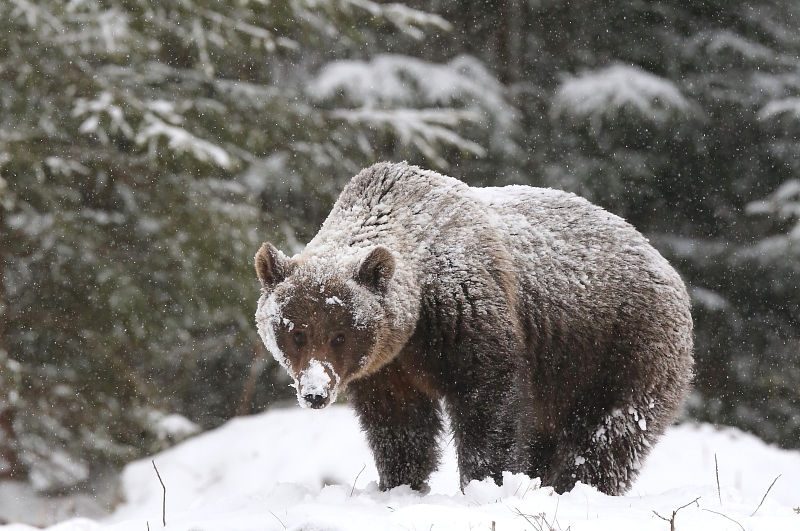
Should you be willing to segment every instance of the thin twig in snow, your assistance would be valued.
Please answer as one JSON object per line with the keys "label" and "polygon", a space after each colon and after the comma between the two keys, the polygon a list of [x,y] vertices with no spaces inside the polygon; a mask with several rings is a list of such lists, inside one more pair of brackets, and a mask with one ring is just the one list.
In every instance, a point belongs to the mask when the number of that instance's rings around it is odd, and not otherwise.
{"label": "thin twig in snow", "polygon": [[529,523],[535,528],[536,526],[528,517],[528,516],[523,513],[517,508],[515,508],[516,513],[524,518]]}
{"label": "thin twig in snow", "polygon": [[155,464],[154,460],[151,460],[156,473],[163,490],[162,505],[162,526],[166,526],[165,514],[166,500],[166,489],[165,485]]}
{"label": "thin twig in snow", "polygon": [[676,509],[672,512],[672,516],[668,519],[662,516],[653,510],[653,513],[660,518],[670,523],[670,531],[675,531],[675,519],[678,512],[679,511],[684,508],[687,507],[693,503],[697,503],[700,498],[699,496],[690,502]]}
{"label": "thin twig in snow", "polygon": [[776,482],[781,476],[780,474],[779,474],[772,483],[767,490],[758,506],[755,510],[750,516],[754,516],[761,506],[765,500],[769,492]]}
{"label": "thin twig in snow", "polygon": [[[521,516],[533,527],[535,531],[555,531],[555,529],[551,524],[547,522],[546,518],[546,514],[543,512],[537,515],[527,515],[523,513],[517,508],[513,510],[517,515]],[[555,524],[555,516],[553,521]],[[533,517],[533,521],[529,519]]]}
{"label": "thin twig in snow", "polygon": [[719,476],[719,472],[718,465],[717,456],[715,453],[715,469],[717,486],[718,494],[720,505],[722,505],[721,498],[721,494]]}
{"label": "thin twig in snow", "polygon": [[586,515],[586,519],[588,522],[589,518],[589,502],[588,497],[585,492],[584,493],[582,489],[581,492],[583,493],[586,500],[586,508],[587,506]]}
{"label": "thin twig in snow", "polygon": [[267,510],[275,517],[283,527],[285,530],[286,528],[286,527],[284,523],[270,510]]}
{"label": "thin twig in snow", "polygon": [[[553,524],[555,524],[556,523],[557,515],[558,510],[560,501],[560,496],[558,499],[557,497],[557,502],[556,507],[554,512],[554,516],[551,524],[548,524],[551,529],[553,529]],[[546,524],[546,519],[545,522]]]}
{"label": "thin twig in snow", "polygon": [[361,474],[364,470],[366,468],[366,464],[364,463],[363,467],[357,475],[353,483],[351,490],[350,497],[353,495],[356,483]]}
{"label": "thin twig in snow", "polygon": [[524,498],[527,494],[529,491],[538,489],[540,487],[531,488],[532,485],[535,480],[535,478],[529,481],[528,486],[527,486],[525,491],[521,497],[521,499],[525,499]]}
{"label": "thin twig in snow", "polygon": [[707,509],[701,509],[701,510],[713,513],[722,516],[735,523],[743,530],[741,531],[745,531],[744,527],[741,524],[735,520],[722,513]]}

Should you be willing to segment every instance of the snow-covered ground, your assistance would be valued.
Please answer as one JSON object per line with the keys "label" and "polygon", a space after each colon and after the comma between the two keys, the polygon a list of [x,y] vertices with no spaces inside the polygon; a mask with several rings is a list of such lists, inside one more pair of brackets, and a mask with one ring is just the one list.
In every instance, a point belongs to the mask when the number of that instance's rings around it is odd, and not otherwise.
{"label": "snow-covered ground", "polygon": [[[431,480],[431,494],[421,495],[403,487],[385,493],[376,489],[377,473],[353,413],[344,406],[334,406],[325,410],[282,409],[235,420],[153,457],[166,489],[166,529],[193,531],[236,530],[281,531],[404,530],[408,531],[455,530],[592,530],[670,530],[669,518],[674,517],[675,530],[800,530],[800,452],[779,450],[737,430],[687,424],[672,428],[653,451],[632,491],[625,497],[608,497],[583,484],[561,496],[522,475],[507,475],[501,488],[488,481],[471,483],[461,494],[452,449],[448,445],[440,471]],[[163,491],[150,458],[129,465],[122,476],[125,501],[107,520],[73,519],[49,528],[53,531],[144,531],[162,528]],[[18,524],[0,527],[0,531],[26,531],[34,528]],[[720,493],[717,488],[715,457],[718,464]]]}

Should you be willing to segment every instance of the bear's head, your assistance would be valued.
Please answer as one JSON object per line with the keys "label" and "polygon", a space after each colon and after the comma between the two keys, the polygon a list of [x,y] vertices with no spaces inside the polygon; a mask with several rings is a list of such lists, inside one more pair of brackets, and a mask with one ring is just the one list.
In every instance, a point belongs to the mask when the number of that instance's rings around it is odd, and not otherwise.
{"label": "bear's head", "polygon": [[387,303],[387,296],[395,271],[395,259],[387,247],[377,246],[367,250],[365,256],[336,260],[313,256],[289,258],[269,243],[265,243],[255,256],[256,271],[262,287],[256,318],[259,333],[267,348],[293,379],[300,405],[317,409],[329,405],[350,381],[376,371],[397,354],[406,338],[393,328],[392,305]]}

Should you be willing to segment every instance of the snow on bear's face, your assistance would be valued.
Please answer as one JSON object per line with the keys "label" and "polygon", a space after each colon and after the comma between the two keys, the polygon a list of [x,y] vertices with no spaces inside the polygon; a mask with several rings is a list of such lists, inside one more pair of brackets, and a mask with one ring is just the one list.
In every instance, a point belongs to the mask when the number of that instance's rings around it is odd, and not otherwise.
{"label": "snow on bear's face", "polygon": [[256,269],[263,288],[255,318],[259,333],[267,348],[293,379],[301,407],[322,408],[334,402],[337,394],[347,383],[376,369],[383,312],[380,302],[383,289],[393,273],[393,260],[389,251],[379,246],[360,262],[348,269],[316,257],[307,258],[298,263],[288,258],[268,243],[264,245],[256,256]]}

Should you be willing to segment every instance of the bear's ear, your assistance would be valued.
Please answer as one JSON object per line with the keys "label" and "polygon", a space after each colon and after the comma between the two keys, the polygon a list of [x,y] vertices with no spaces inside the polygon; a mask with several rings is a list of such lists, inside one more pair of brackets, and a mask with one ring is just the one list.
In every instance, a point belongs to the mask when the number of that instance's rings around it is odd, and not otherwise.
{"label": "bear's ear", "polygon": [[356,281],[374,291],[381,293],[385,292],[394,273],[395,269],[395,261],[393,256],[387,247],[379,246],[371,251],[360,263],[356,275]]}
{"label": "bear's ear", "polygon": [[263,244],[255,256],[255,266],[257,274],[263,288],[270,291],[287,277],[291,269],[291,261],[281,252],[268,242]]}

